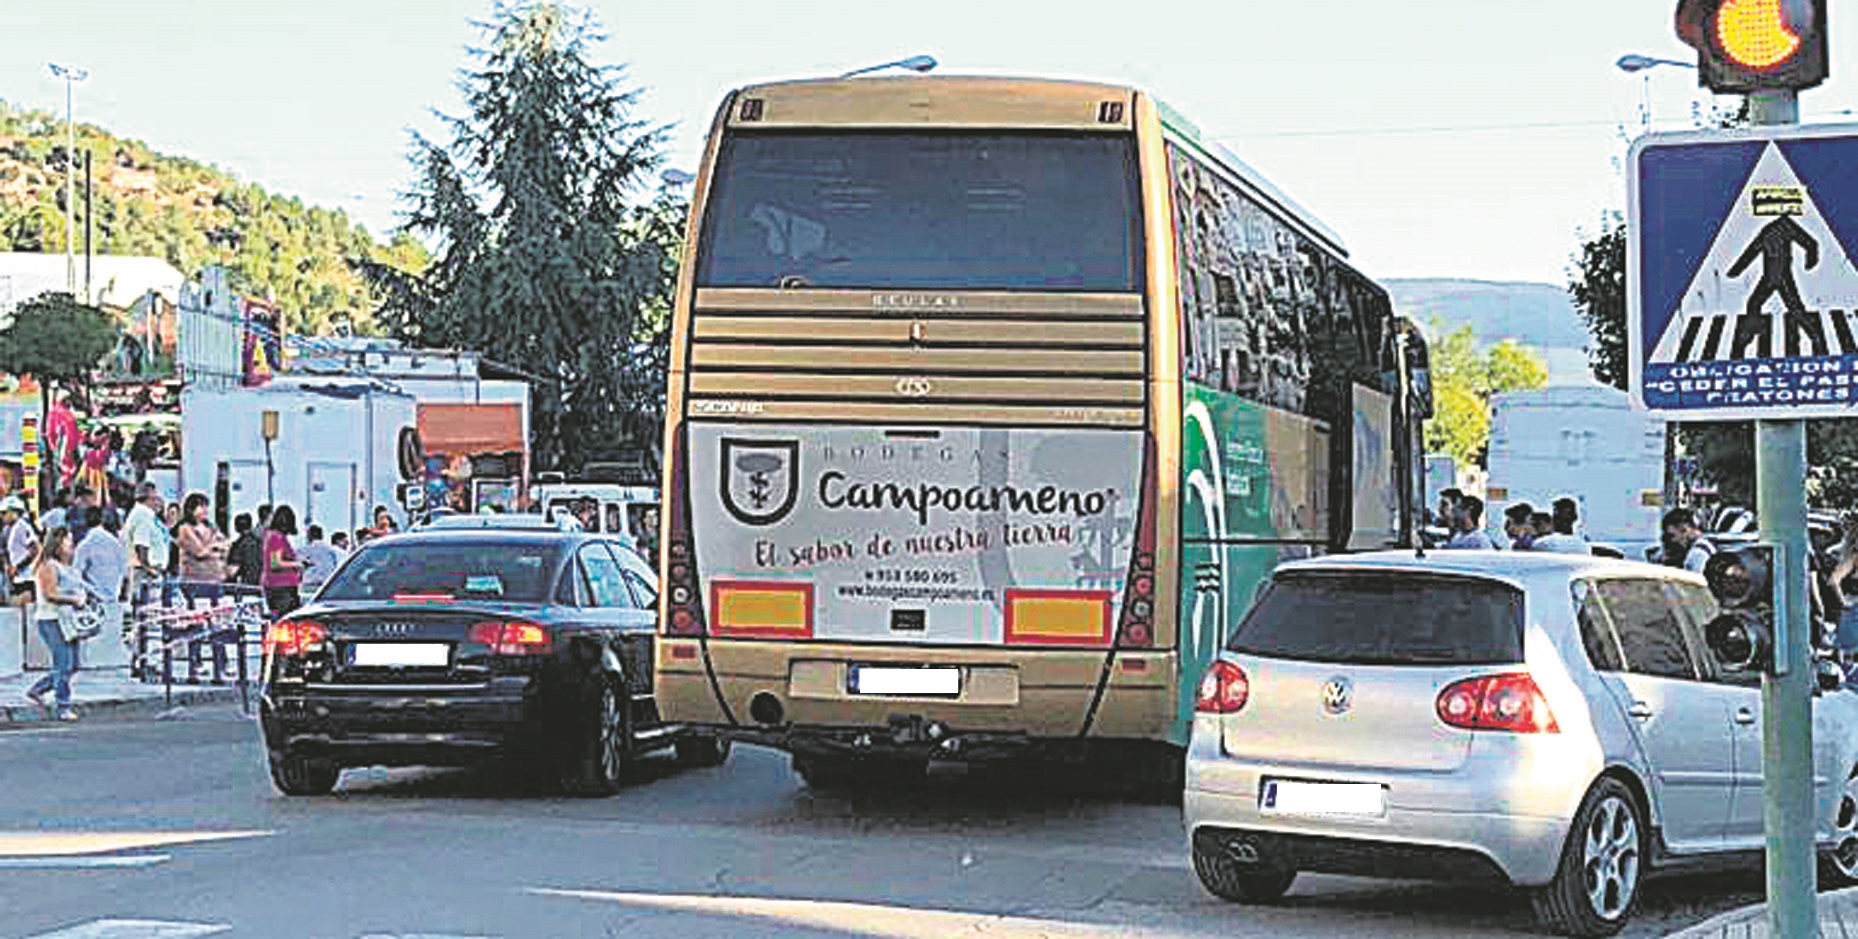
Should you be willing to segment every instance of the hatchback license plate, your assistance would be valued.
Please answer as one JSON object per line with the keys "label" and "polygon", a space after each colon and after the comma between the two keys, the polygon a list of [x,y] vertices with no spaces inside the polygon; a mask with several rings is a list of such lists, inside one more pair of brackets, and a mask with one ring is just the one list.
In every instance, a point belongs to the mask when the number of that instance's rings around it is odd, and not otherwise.
{"label": "hatchback license plate", "polygon": [[349,665],[361,667],[445,667],[449,665],[450,645],[443,643],[355,643],[350,646]]}
{"label": "hatchback license plate", "polygon": [[889,667],[852,665],[849,674],[849,692],[858,695],[904,696],[930,696],[951,697],[960,695],[960,669],[951,667]]}
{"label": "hatchback license plate", "polygon": [[1260,811],[1271,814],[1329,816],[1364,816],[1377,817],[1385,814],[1385,790],[1382,785],[1371,783],[1336,783],[1267,779],[1262,784],[1260,796]]}

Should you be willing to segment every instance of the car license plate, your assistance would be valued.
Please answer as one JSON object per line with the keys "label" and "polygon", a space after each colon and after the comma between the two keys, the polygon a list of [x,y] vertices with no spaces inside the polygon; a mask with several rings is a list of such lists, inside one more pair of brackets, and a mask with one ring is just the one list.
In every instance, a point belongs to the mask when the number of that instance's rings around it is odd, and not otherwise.
{"label": "car license plate", "polygon": [[450,646],[445,643],[354,643],[349,646],[349,665],[361,667],[444,667],[449,666]]}
{"label": "car license plate", "polygon": [[849,692],[856,695],[900,696],[936,696],[951,697],[960,695],[961,672],[957,667],[893,667],[852,665],[848,677]]}
{"label": "car license plate", "polygon": [[1385,815],[1385,787],[1374,783],[1338,783],[1272,779],[1264,779],[1260,794],[1260,810],[1265,813],[1287,815],[1322,816],[1357,816],[1377,817]]}

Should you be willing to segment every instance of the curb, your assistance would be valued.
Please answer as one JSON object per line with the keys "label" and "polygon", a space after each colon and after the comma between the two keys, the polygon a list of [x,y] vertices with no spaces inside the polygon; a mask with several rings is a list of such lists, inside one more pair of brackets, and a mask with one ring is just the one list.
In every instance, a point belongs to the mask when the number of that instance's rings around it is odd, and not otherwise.
{"label": "curb", "polygon": [[[204,688],[188,686],[175,688],[171,704],[161,693],[143,697],[74,701],[74,707],[82,718],[97,720],[124,720],[153,716],[159,719],[165,714],[185,707],[239,702],[239,688],[215,686]],[[0,727],[44,723],[57,723],[51,713],[29,703],[0,706]]]}
{"label": "curb", "polygon": [[[1729,936],[1751,937],[1757,939],[1767,938],[1766,903],[1762,902],[1727,911],[1681,930],[1667,934],[1665,939],[1718,939]],[[1817,906],[1821,935],[1836,935],[1858,906],[1858,887],[1848,887],[1817,894]]]}

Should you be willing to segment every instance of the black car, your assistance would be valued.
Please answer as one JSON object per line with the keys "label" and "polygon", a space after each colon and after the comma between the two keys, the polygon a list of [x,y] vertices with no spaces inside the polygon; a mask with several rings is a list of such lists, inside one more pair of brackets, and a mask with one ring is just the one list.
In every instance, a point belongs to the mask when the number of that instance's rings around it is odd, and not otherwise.
{"label": "black car", "polygon": [[727,758],[727,742],[662,722],[652,694],[657,581],[650,567],[627,546],[600,536],[515,525],[508,528],[430,529],[369,542],[336,572],[310,604],[273,624],[266,635],[261,720],[274,783],[286,795],[329,793],[344,767],[375,765],[461,765],[499,756],[536,779],[578,794],[603,795],[616,791],[633,756],[672,745],[687,764],[717,765]]}

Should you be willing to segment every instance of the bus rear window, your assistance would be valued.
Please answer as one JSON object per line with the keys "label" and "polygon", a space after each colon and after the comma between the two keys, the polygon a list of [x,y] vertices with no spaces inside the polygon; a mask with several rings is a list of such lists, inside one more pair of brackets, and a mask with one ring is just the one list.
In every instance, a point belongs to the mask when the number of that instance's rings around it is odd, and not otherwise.
{"label": "bus rear window", "polygon": [[1279,576],[1244,618],[1227,647],[1231,651],[1264,657],[1317,662],[1388,665],[1465,665],[1510,664],[1522,661],[1522,594],[1513,587],[1481,579],[1413,573],[1363,573],[1298,573]]}
{"label": "bus rear window", "polygon": [[1107,133],[735,132],[722,145],[704,226],[697,274],[699,286],[1002,289],[1125,292],[1140,289],[1141,251],[1138,185],[1132,137]]}

